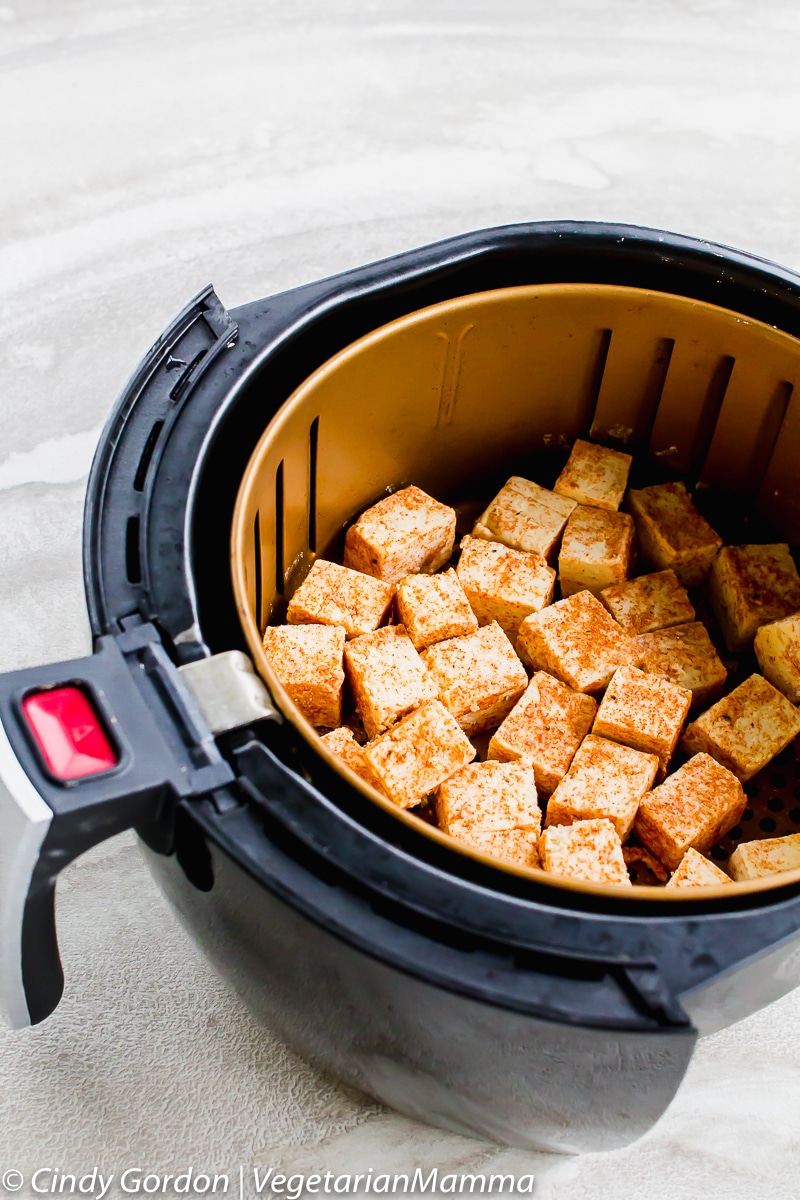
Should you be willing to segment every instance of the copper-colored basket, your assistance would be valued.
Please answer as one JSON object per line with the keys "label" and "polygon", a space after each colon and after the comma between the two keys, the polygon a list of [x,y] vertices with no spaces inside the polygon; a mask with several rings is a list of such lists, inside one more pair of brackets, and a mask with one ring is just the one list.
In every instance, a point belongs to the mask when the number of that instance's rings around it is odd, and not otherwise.
{"label": "copper-colored basket", "polygon": [[[800,432],[800,340],[728,310],[676,295],[615,286],[570,284],[520,287],[478,293],[423,309],[377,329],[334,356],[298,388],[269,423],[250,460],[239,490],[232,531],[232,569],[237,606],[251,654],[279,709],[330,764],[376,803],[462,853],[560,888],[669,903],[698,899],[698,890],[637,886],[624,890],[574,881],[489,859],[390,803],[327,750],[278,682],[262,649],[262,632],[319,554],[331,547],[351,520],[386,492],[412,482],[443,501],[473,497],[488,477],[500,477],[507,465],[583,436],[624,444],[630,452],[664,463],[689,478],[732,494],[753,513],[768,520],[782,540],[800,542],[800,492],[796,477]],[[800,765],[791,748],[748,784],[749,803],[739,841],[800,831]],[[764,879],[701,889],[709,899],[769,889],[800,881],[800,870]]]}

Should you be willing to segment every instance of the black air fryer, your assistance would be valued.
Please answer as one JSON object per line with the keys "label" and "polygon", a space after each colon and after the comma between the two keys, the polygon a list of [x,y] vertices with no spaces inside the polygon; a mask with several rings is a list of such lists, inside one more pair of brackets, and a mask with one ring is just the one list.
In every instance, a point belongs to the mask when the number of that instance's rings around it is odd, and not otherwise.
{"label": "black air fryer", "polygon": [[[800,505],[794,469],[800,442],[800,276],[748,255],[699,241],[632,227],[564,223],[520,225],[466,235],[228,311],[209,287],[161,335],[122,393],[103,434],[89,479],[84,528],[85,587],[95,649],[90,658],[0,676],[0,984],[7,1017],[17,1027],[42,1021],[57,1007],[63,984],[54,921],[54,887],[60,870],[92,844],[134,827],[150,869],[189,932],[258,1016],[310,1061],[405,1114],[462,1133],[516,1146],[562,1151],[606,1150],[635,1140],[657,1120],[676,1092],[699,1034],[726,1027],[800,983],[800,873],[698,893],[572,885],[541,872],[504,869],[458,846],[415,816],[392,811],[325,751],[269,672],[258,647],[264,623],[279,616],[300,569],[335,545],[345,524],[386,489],[411,481],[452,502],[511,463],[562,461],[576,435],[617,444],[716,501],[725,541],[799,540]],[[741,841],[763,835],[766,805],[779,801],[778,833],[800,829],[797,762],[792,749],[751,784]],[[374,386],[367,395],[357,389],[363,363]]]}

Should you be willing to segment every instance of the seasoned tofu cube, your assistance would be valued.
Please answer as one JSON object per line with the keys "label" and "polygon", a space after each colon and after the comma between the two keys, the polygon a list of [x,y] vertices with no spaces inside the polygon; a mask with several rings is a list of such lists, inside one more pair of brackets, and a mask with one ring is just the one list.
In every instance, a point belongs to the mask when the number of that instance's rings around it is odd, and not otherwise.
{"label": "seasoned tofu cube", "polygon": [[589,591],[582,591],[525,618],[520,625],[517,641],[517,652],[524,663],[534,669],[551,673],[577,691],[596,692],[605,687],[616,669],[623,664],[635,661],[636,649],[632,640],[626,636],[601,603]]}
{"label": "seasoned tofu cube", "polygon": [[423,701],[438,697],[439,691],[402,625],[394,625],[355,638],[347,644],[345,651],[345,668],[358,715],[369,738],[375,738]]}
{"label": "seasoned tofu cube", "polygon": [[498,541],[517,550],[536,553],[547,559],[553,551],[568,519],[576,506],[576,502],[547,490],[533,482],[520,477],[511,477],[479,519],[473,530],[473,536]]}
{"label": "seasoned tofu cube", "polygon": [[715,886],[723,884],[729,884],[733,881],[727,874],[693,848],[689,848],[667,883],[666,887],[677,888]]}
{"label": "seasoned tofu cube", "polygon": [[409,808],[416,805],[475,757],[475,749],[456,721],[439,700],[429,700],[422,704],[392,727],[389,731],[367,745],[363,750],[368,767],[378,779],[385,793],[401,808]]}
{"label": "seasoned tofu cube", "polygon": [[746,805],[746,797],[741,784],[732,773],[705,753],[698,753],[669,777],[665,781],[643,797],[637,812],[634,828],[637,838],[672,870],[677,868],[687,850],[693,848],[704,855],[740,820]]}
{"label": "seasoned tofu cube", "polygon": [[597,508],[579,507],[571,515],[565,528],[559,557],[559,579],[563,598],[585,589],[598,596],[602,589],[626,579],[630,571],[634,553],[634,522],[628,514],[604,511]]}
{"label": "seasoned tofu cube", "polygon": [[577,692],[545,672],[536,672],[522,697],[491,738],[488,749],[488,759],[507,761],[528,757],[533,763],[537,788],[542,795],[550,795],[566,773],[581,742],[591,728],[597,709],[596,701],[590,696]]}
{"label": "seasoned tofu cube", "polygon": [[314,726],[333,727],[341,725],[344,681],[343,657],[346,635],[344,628],[339,626],[306,625],[266,627],[263,637],[263,646],[269,662],[283,687],[306,719]]}
{"label": "seasoned tofu cube", "polygon": [[344,565],[392,584],[411,573],[433,573],[440,569],[452,555],[455,537],[456,515],[453,509],[437,501],[416,486],[410,486],[389,495],[366,510],[348,530],[345,538]]}
{"label": "seasoned tofu cube", "polygon": [[640,653],[640,668],[647,673],[659,676],[691,692],[694,705],[707,703],[720,693],[727,677],[727,671],[716,651],[705,627],[700,621],[640,635],[635,641]]}
{"label": "seasoned tofu cube", "polygon": [[644,753],[656,755],[662,772],[666,772],[691,704],[691,692],[655,675],[649,675],[635,667],[624,666],[616,671],[601,702],[593,727],[594,734],[629,746]]}
{"label": "seasoned tofu cube", "polygon": [[754,674],[687,726],[681,743],[687,753],[705,752],[729,769],[742,783],[747,781],[790,744],[800,731],[800,712],[775,688],[760,675]]}
{"label": "seasoned tofu cube", "polygon": [[442,701],[466,732],[473,735],[497,726],[508,714],[527,687],[528,677],[508,638],[497,623],[493,622],[470,635],[441,642],[423,651],[421,657],[437,687]]}
{"label": "seasoned tofu cube", "polygon": [[794,704],[800,704],[800,612],[791,616],[763,626],[756,633],[754,643],[755,654],[764,677],[777,688]]}
{"label": "seasoned tofu cube", "polygon": [[623,498],[632,461],[631,455],[578,439],[574,444],[568,460],[554,486],[555,492],[575,500],[580,504],[608,511],[618,510]]}
{"label": "seasoned tofu cube", "polygon": [[765,545],[726,546],[721,550],[712,567],[708,583],[709,596],[727,646],[733,653],[749,649],[759,626],[789,616],[800,610],[800,579],[787,544]]}
{"label": "seasoned tofu cube", "polygon": [[659,765],[657,757],[590,734],[580,746],[566,774],[551,796],[547,806],[546,825],[568,825],[581,820],[608,818],[613,824],[622,842],[631,834],[640,799],[652,787]]}
{"label": "seasoned tofu cube", "polygon": [[387,618],[394,596],[394,587],[362,573],[319,558],[288,603],[287,620],[290,624],[313,623],[343,626],[350,637],[374,631]]}
{"label": "seasoned tofu cube", "polygon": [[522,829],[535,832],[538,838],[542,823],[532,763],[527,758],[511,762],[491,761],[472,763],[462,768],[440,785],[436,795],[436,810],[440,828],[453,836],[467,838],[472,831],[489,832]]}
{"label": "seasoned tofu cube", "polygon": [[539,611],[552,602],[556,573],[540,555],[515,550],[500,543],[466,535],[461,542],[461,554],[456,569],[460,581],[479,624],[484,625],[496,621],[511,639],[515,639],[522,620],[531,613]]}
{"label": "seasoned tofu cube", "polygon": [[465,594],[455,570],[451,569],[443,573],[435,575],[420,574],[407,576],[397,584],[397,603],[398,615],[414,645],[419,650],[445,639],[467,635],[477,630],[478,621]]}
{"label": "seasoned tofu cube", "polygon": [[440,828],[452,836],[490,855],[508,859],[522,865],[539,866],[537,845],[541,827],[541,811],[538,804],[533,767],[528,759],[512,762],[489,761],[469,764],[453,775],[439,787],[436,797],[436,810]]}
{"label": "seasoned tofu cube", "polygon": [[637,490],[632,488],[628,493],[627,505],[634,518],[639,548],[644,558],[658,569],[673,569],[681,583],[686,587],[698,586],[705,578],[712,562],[722,544],[722,539],[697,511],[683,483],[666,483]]}
{"label": "seasoned tofu cube", "polygon": [[800,869],[800,832],[776,838],[757,840],[741,844],[736,848],[730,857],[728,865],[732,878],[737,882],[760,878],[778,873]]}
{"label": "seasoned tofu cube", "polygon": [[534,832],[522,829],[500,831],[486,832],[475,831],[469,839],[459,839],[467,840],[472,847],[489,857],[494,858],[520,866],[537,869],[540,865],[538,850],[538,835]]}
{"label": "seasoned tofu cube", "polygon": [[579,820],[570,825],[553,825],[544,830],[539,841],[539,851],[542,867],[547,871],[570,878],[598,883],[631,886],[618,833],[609,819]]}
{"label": "seasoned tofu cube", "polygon": [[351,729],[343,726],[323,735],[320,740],[328,750],[340,759],[363,780],[380,791],[381,787],[380,782],[370,769],[365,756],[364,749],[356,740]]}
{"label": "seasoned tofu cube", "polygon": [[672,569],[645,575],[610,586],[601,592],[599,598],[627,635],[635,636],[694,621],[695,611],[684,588]]}

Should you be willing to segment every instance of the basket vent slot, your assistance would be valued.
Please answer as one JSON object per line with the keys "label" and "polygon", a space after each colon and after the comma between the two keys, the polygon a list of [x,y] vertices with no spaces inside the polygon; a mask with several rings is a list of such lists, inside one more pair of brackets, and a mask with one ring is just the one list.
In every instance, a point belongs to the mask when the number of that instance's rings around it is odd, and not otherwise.
{"label": "basket vent slot", "polygon": [[140,532],[140,518],[136,516],[130,516],[127,521],[125,543],[125,552],[126,574],[129,583],[136,585],[140,584],[142,578],[139,542]]}
{"label": "basket vent slot", "polygon": [[657,414],[659,405],[666,381],[675,345],[674,338],[659,338],[658,347],[645,383],[641,408],[642,416],[642,426],[637,440],[647,443],[651,437]]}
{"label": "basket vent slot", "polygon": [[253,528],[254,548],[254,602],[256,621],[260,632],[263,632],[263,621],[262,604],[263,600],[262,577],[262,553],[261,540],[260,513],[256,512]]}
{"label": "basket vent slot", "polygon": [[783,379],[777,385],[770,399],[769,406],[764,418],[758,439],[755,447],[756,455],[749,483],[748,491],[753,495],[757,492],[765,476],[788,410],[794,391],[794,383]]}
{"label": "basket vent slot", "polygon": [[758,512],[767,519],[775,522],[790,542],[800,541],[800,490],[797,484],[797,446],[800,439],[800,389],[795,387],[790,391],[787,385],[785,392],[787,403],[775,443],[771,446],[768,461],[761,480],[756,502]]}
{"label": "basket vent slot", "polygon": [[731,356],[723,356],[717,362],[712,372],[702,405],[687,473],[692,481],[696,480],[707,457],[735,364],[735,359]]}
{"label": "basket vent slot", "polygon": [[285,587],[284,578],[284,508],[285,504],[284,491],[284,463],[282,459],[277,468],[275,478],[275,587],[278,594],[283,595]]}
{"label": "basket vent slot", "polygon": [[641,338],[632,338],[624,328],[610,343],[594,414],[590,436],[601,441],[610,441],[624,446],[646,443],[651,434],[667,376],[675,343],[673,338],[652,335],[648,330]]}
{"label": "basket vent slot", "polygon": [[133,489],[138,492],[142,492],[147,474],[158,439],[164,426],[164,420],[157,420],[153,425],[146,440],[137,468],[133,484]]}
{"label": "basket vent slot", "polygon": [[600,329],[598,333],[598,344],[594,362],[590,369],[589,379],[587,391],[587,407],[590,417],[586,427],[591,428],[593,424],[602,386],[604,374],[611,344],[612,329]]}
{"label": "basket vent slot", "polygon": [[311,423],[309,431],[309,453],[308,506],[308,544],[310,552],[315,553],[317,548],[317,475],[319,424],[319,416],[316,416]]}

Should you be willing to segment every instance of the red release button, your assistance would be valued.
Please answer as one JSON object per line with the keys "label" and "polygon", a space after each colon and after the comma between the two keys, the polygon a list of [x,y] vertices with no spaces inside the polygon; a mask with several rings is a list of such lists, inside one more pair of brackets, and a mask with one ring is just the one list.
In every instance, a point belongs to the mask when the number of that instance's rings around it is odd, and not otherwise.
{"label": "red release button", "polygon": [[104,772],[117,765],[118,759],[87,696],[78,687],[66,686],[29,696],[23,701],[22,708],[47,765],[55,776],[63,780],[72,780]]}

